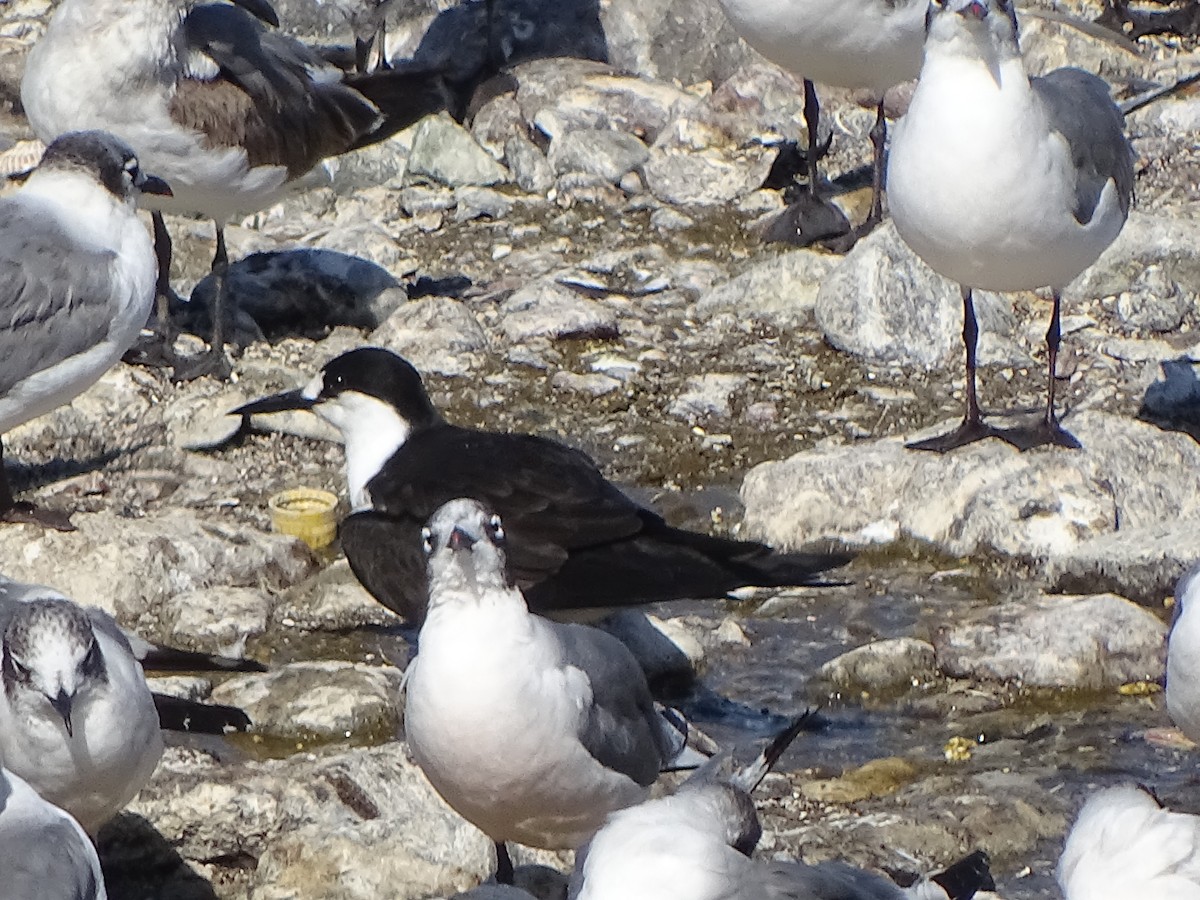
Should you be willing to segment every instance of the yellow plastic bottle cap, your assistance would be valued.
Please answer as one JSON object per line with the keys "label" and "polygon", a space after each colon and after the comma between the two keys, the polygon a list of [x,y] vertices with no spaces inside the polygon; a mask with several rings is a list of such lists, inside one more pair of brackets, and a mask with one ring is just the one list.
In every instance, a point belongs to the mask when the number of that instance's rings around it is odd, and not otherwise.
{"label": "yellow plastic bottle cap", "polygon": [[268,503],[274,529],[278,532],[300,538],[312,549],[319,550],[331,544],[336,536],[337,528],[336,510],[338,499],[334,494],[323,490],[308,488],[298,488],[284,491],[270,498]]}

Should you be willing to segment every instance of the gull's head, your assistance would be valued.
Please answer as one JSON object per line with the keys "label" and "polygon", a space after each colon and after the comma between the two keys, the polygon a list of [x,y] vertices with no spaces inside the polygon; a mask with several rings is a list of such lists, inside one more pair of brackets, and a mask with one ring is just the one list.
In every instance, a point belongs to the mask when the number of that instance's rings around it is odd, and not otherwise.
{"label": "gull's head", "polygon": [[990,62],[1018,55],[1018,29],[1015,11],[1014,0],[931,0],[926,15],[927,57],[931,48],[936,47],[957,55],[980,57]]}
{"label": "gull's head", "polygon": [[11,703],[24,702],[54,713],[60,718],[69,738],[73,734],[72,712],[78,697],[94,684],[104,682],[107,677],[104,661],[96,636],[84,612],[71,601],[58,599],[43,599],[19,604],[4,633],[0,655],[0,678]]}
{"label": "gull's head", "polygon": [[32,179],[43,177],[53,177],[57,174],[80,175],[91,179],[110,193],[119,201],[133,208],[140,194],[146,193],[170,196],[171,191],[164,181],[141,170],[136,154],[127,144],[109,133],[101,131],[69,132],[54,140],[47,148]]}
{"label": "gull's head", "polygon": [[399,355],[381,348],[367,347],[352,350],[332,360],[303,388],[266,397],[235,409],[231,414],[244,415],[262,414],[291,410],[310,410],[333,425],[341,434],[346,447],[347,471],[352,504],[356,510],[370,507],[366,486],[384,464],[407,440],[411,434],[440,421],[418,371]]}
{"label": "gull's head", "polygon": [[423,530],[422,535],[428,563],[431,608],[438,603],[443,591],[476,595],[481,591],[508,591],[511,587],[507,575],[504,528],[500,518],[476,500],[461,498],[446,503],[437,510]]}

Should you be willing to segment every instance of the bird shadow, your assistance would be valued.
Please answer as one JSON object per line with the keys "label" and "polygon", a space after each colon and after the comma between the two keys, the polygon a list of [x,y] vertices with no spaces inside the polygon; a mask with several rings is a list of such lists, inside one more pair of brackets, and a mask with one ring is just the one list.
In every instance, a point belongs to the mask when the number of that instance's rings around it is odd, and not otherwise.
{"label": "bird shadow", "polygon": [[151,442],[147,440],[127,447],[107,449],[82,458],[57,457],[41,462],[24,462],[6,453],[3,462],[14,492],[34,491],[46,486],[91,473],[112,469],[114,463],[122,457],[147,448]]}
{"label": "bird shadow", "polygon": [[217,900],[218,896],[212,884],[192,869],[169,841],[144,817],[130,813],[122,813],[101,828],[96,840],[109,900]]}
{"label": "bird shadow", "polygon": [[1162,377],[1147,387],[1136,417],[1164,430],[1182,432],[1200,442],[1200,364],[1185,357],[1161,361]]}

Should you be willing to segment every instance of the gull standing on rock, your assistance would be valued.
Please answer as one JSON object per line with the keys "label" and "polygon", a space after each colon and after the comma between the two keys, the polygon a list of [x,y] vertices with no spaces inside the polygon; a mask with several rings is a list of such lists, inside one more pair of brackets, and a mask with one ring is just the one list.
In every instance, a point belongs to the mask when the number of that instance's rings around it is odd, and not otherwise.
{"label": "gull standing on rock", "polygon": [[[376,141],[447,105],[451,90],[437,72],[383,72],[345,78],[301,42],[262,26],[278,22],[267,0],[235,0],[245,9],[225,3],[198,4],[195,0],[62,0],[44,36],[29,53],[21,89],[22,102],[33,130],[44,142],[75,128],[106,128],[130,143],[146,163],[168,179],[175,191],[174,199],[153,204],[155,211],[201,214],[216,222],[217,244],[212,266],[217,285],[212,316],[213,335],[208,356],[175,369],[177,379],[224,372],[225,278],[228,266],[223,227],[235,216],[267,208],[322,160]],[[160,297],[168,294],[170,243],[159,215],[154,227],[160,252]]]}
{"label": "gull standing on rock", "polygon": [[97,853],[88,835],[70,815],[42,798],[28,783],[3,767],[3,758],[0,754],[0,892],[3,896],[23,900],[106,900],[107,895]]}
{"label": "gull standing on rock", "polygon": [[1173,722],[1185,736],[1200,745],[1200,561],[1190,567],[1178,580],[1174,595],[1174,616],[1168,639],[1165,699],[1168,712]]}
{"label": "gull standing on rock", "polygon": [[[734,30],[752,47],[769,60],[804,79],[804,113],[807,133],[808,201],[804,208],[812,208],[818,191],[818,161],[824,150],[820,145],[820,109],[814,82],[848,88],[868,88],[879,96],[876,121],[870,135],[874,151],[874,176],[872,206],[868,219],[855,229],[854,238],[863,235],[881,221],[886,129],[883,93],[894,85],[916,78],[920,70],[927,0],[719,0]],[[811,231],[818,221],[805,224],[802,213],[796,230],[810,242],[838,235]]]}
{"label": "gull standing on rock", "polygon": [[[0,200],[0,437],[19,425],[67,403],[98,380],[133,344],[151,311],[157,263],[149,234],[137,217],[136,202],[142,194],[170,195],[165,181],[143,173],[134,152],[120,140],[99,131],[67,134],[50,143],[39,164],[18,192]],[[28,522],[71,531],[68,515],[15,501],[3,469],[3,452],[0,446],[0,520]]]}
{"label": "gull standing on rock", "polygon": [[458,499],[443,505],[430,520],[425,539],[428,559],[430,606],[418,638],[418,654],[408,668],[404,731],[414,759],[446,803],[497,843],[497,881],[512,883],[512,867],[504,842],[513,841],[540,848],[573,849],[589,839],[611,811],[643,801],[661,769],[676,762],[686,749],[681,728],[656,710],[642,670],[628,649],[610,634],[582,625],[555,623],[530,613],[521,592],[507,578],[502,521],[474,500]]}
{"label": "gull standing on rock", "polygon": [[92,834],[130,801],[151,776],[164,749],[157,710],[140,665],[115,620],[97,608],[84,608],[52,590],[31,587],[22,600],[0,599],[0,754],[11,771],[28,781],[41,796],[70,813]]}
{"label": "gull standing on rock", "polygon": [[[1134,177],[1132,149],[1124,134],[1123,117],[1103,80],[1079,69],[1065,68],[1032,79],[1027,75],[1018,46],[1018,28],[1012,0],[934,0],[929,7],[923,69],[908,111],[895,128],[888,166],[889,207],[901,238],[935,271],[961,284],[966,355],[966,411],[962,426],[948,434],[908,445],[914,448],[943,452],[989,436],[999,436],[1023,450],[1048,443],[1076,449],[1080,443],[1060,426],[1055,409],[1056,366],[1061,337],[1061,289],[1095,261],[1120,233],[1130,208]],[[1002,430],[984,424],[976,397],[976,347],[978,332],[971,290],[1016,291],[1050,287],[1054,306],[1047,335],[1048,382],[1045,412],[1037,426]]]}
{"label": "gull standing on rock", "polygon": [[733,772],[730,754],[724,752],[710,760],[670,795],[614,812],[588,844],[578,852],[569,892],[570,900],[764,900],[772,898],[803,900],[969,900],[977,891],[994,889],[986,854],[977,851],[949,868],[904,890],[881,876],[835,861],[811,865],[795,862],[762,862],[749,859],[762,833],[751,794],[806,723],[808,713],[776,736],[752,763]]}
{"label": "gull standing on rock", "polygon": [[505,520],[508,539],[506,553],[513,578],[535,612],[549,614],[688,598],[720,597],[742,586],[789,586],[813,583],[816,574],[847,563],[851,555],[832,553],[780,553],[759,542],[734,540],[671,528],[658,514],[634,502],[603,476],[592,459],[574,448],[534,435],[473,430],[449,424],[435,410],[418,372],[400,356],[380,348],[358,348],[333,359],[305,388],[257,400],[232,411],[242,416],[308,408],[335,426],[344,438],[352,514],[342,522],[339,533],[349,563],[362,584],[382,604],[418,625],[426,612],[426,585],[420,535],[422,527],[443,504],[465,494],[485,502]]}
{"label": "gull standing on rock", "polygon": [[1058,865],[1057,878],[1066,900],[1200,900],[1200,816],[1166,811],[1148,791],[1131,784],[1099,790],[1087,800],[1069,834]]}

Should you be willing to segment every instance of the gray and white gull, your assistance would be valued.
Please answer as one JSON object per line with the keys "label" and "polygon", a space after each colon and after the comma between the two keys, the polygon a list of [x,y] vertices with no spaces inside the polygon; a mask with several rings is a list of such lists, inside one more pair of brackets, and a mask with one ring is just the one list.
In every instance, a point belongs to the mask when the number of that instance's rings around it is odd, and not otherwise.
{"label": "gray and white gull", "polygon": [[[217,244],[212,266],[217,283],[210,354],[176,369],[177,378],[224,371],[225,277],[228,261],[223,228],[235,215],[255,212],[270,206],[322,160],[383,138],[427,113],[446,107],[449,88],[437,73],[410,71],[344,77],[305,45],[264,25],[278,23],[267,0],[235,0],[239,5],[181,0],[62,0],[42,38],[30,51],[21,87],[22,102],[32,128],[44,142],[78,128],[101,128],[114,132],[135,148],[145,163],[173,183],[174,198],[149,205],[153,210],[205,215],[217,224]],[[161,256],[160,296],[168,294],[170,243],[160,215],[154,223]]]}
{"label": "gray and white gull", "polygon": [[[913,448],[942,452],[993,435],[1024,449],[1049,443],[1076,449],[1078,441],[1060,426],[1055,407],[1056,366],[1061,339],[1061,290],[1100,256],[1122,230],[1131,202],[1134,177],[1132,149],[1124,134],[1123,117],[1102,79],[1076,68],[1064,68],[1030,79],[1019,50],[1017,22],[1012,0],[933,0],[929,7],[923,66],[909,110],[895,128],[887,172],[889,207],[900,236],[932,269],[962,285],[966,358],[966,409],[962,425],[948,434],[910,444]],[[972,290],[1013,291],[1051,289],[1053,307],[1046,339],[1048,358],[1047,396],[1044,414],[1034,427],[1000,430],[984,423],[976,394],[976,345],[978,333]]]}
{"label": "gray and white gull", "polygon": [[971,900],[976,891],[994,888],[985,854],[977,851],[947,869],[904,890],[882,876],[835,861],[811,865],[798,862],[751,860],[762,831],[751,794],[806,723],[805,715],[775,737],[751,764],[735,769],[729,752],[714,756],[672,794],[613,812],[591,841],[577,853],[569,891],[570,900],[843,900]]}
{"label": "gray and white gull", "polygon": [[[167,183],[143,172],[135,152],[121,140],[100,131],[65,134],[49,144],[39,164],[19,190],[0,200],[0,434],[71,401],[100,378],[133,345],[153,306],[157,264],[150,236],[137,217],[136,203],[143,194],[168,195]],[[67,515],[15,500],[4,472],[0,447],[0,519],[31,522],[62,529],[71,529]]]}
{"label": "gray and white gull", "polygon": [[3,896],[28,900],[108,900],[97,853],[88,835],[70,815],[42,798],[28,783],[5,768],[0,754],[0,873]]}
{"label": "gray and white gull", "polygon": [[1165,698],[1167,710],[1172,720],[1182,733],[1193,742],[1200,743],[1200,561],[1190,567],[1178,580],[1174,594],[1173,620],[1168,639]]}
{"label": "gray and white gull", "polygon": [[1166,810],[1145,789],[1129,784],[1098,790],[1087,799],[1068,836],[1057,870],[1057,879],[1066,900],[1200,900],[1200,816]]}
{"label": "gray and white gull", "polygon": [[406,675],[405,733],[414,758],[443,800],[497,843],[498,880],[511,882],[512,870],[504,842],[515,841],[535,847],[573,849],[587,840],[613,811],[643,801],[662,768],[677,764],[687,750],[681,726],[656,709],[640,666],[627,648],[611,635],[588,626],[555,623],[530,613],[522,595],[507,577],[502,522],[475,500],[461,499],[444,504],[431,519],[426,533],[430,603],[418,640],[418,652]]}

